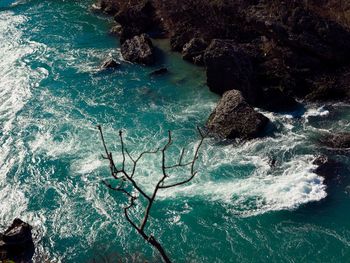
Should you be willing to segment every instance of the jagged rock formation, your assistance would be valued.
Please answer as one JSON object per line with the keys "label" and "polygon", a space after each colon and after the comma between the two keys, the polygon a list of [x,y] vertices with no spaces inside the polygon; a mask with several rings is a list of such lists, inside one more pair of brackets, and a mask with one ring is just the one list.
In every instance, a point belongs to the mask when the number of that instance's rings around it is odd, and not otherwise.
{"label": "jagged rock formation", "polygon": [[[208,85],[211,90],[221,95],[229,90],[236,89],[241,91],[246,101],[252,105],[274,111],[286,111],[296,106],[296,98],[311,100],[335,100],[350,101],[350,26],[350,4],[335,0],[309,1],[298,0],[288,1],[253,0],[234,0],[230,1],[218,0],[132,0],[128,1],[114,0],[100,0],[98,6],[107,13],[112,13],[118,25],[118,31],[122,43],[144,33],[162,32],[161,36],[169,37],[170,46],[175,51],[182,52],[184,59],[206,68]],[[127,60],[134,56],[124,56]]]}
{"label": "jagged rock formation", "polygon": [[[349,63],[350,53],[350,33],[347,28],[349,19],[345,14],[350,14],[350,6],[345,3],[342,9],[335,1],[304,1],[298,0],[292,1],[242,0],[226,1],[192,0],[188,1],[180,0],[144,0],[140,1],[100,0],[99,5],[105,12],[109,13],[113,10],[114,19],[122,26],[118,30],[121,36],[121,42],[146,32],[152,32],[156,30],[165,31],[170,38],[170,43],[173,49],[182,52],[185,59],[196,64],[203,64],[203,57],[204,51],[213,39],[231,40],[232,44],[232,53],[239,49],[241,54],[245,53],[250,56],[252,67],[251,85],[255,87],[255,92],[250,95],[259,97],[271,88],[280,90],[285,96],[295,97],[325,99],[343,99],[348,96],[348,89],[342,86],[350,84],[343,81],[333,89],[319,89],[320,82],[327,86],[325,79],[335,79],[345,71]],[[237,88],[238,84],[232,85],[238,79],[234,73],[231,78],[225,76],[225,81],[220,80],[222,88],[221,94],[226,90]],[[209,77],[209,87],[214,85]],[[327,96],[321,96],[323,91],[327,92]],[[246,100],[253,101],[249,94]],[[331,9],[322,10],[323,6]]]}

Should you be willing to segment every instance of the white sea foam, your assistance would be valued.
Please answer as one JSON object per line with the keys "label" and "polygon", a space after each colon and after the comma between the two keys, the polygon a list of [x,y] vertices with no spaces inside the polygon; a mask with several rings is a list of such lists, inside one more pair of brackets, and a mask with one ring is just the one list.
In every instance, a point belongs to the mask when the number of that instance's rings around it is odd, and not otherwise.
{"label": "white sea foam", "polygon": [[[49,74],[44,68],[32,69],[26,64],[26,57],[35,53],[41,50],[45,50],[45,46],[39,43],[23,39],[21,28],[27,23],[27,18],[22,15],[15,15],[10,11],[2,11],[0,17],[0,117],[1,129],[0,144],[1,148],[0,155],[0,223],[3,225],[9,225],[14,218],[19,217],[26,220],[34,226],[35,230],[42,229],[38,232],[44,233],[43,226],[44,217],[28,212],[28,199],[23,188],[16,176],[11,178],[11,184],[8,178],[9,173],[17,175],[16,171],[21,169],[26,154],[23,141],[19,138],[15,139],[12,135],[13,129],[17,122],[17,115],[23,108],[31,96],[31,89],[38,86],[42,80]],[[22,3],[24,1],[16,1],[13,5]]]}
{"label": "white sea foam", "polygon": [[309,120],[309,117],[315,117],[317,116],[324,117],[329,115],[329,111],[324,108],[326,107],[322,106],[315,109],[316,108],[310,108],[304,113],[302,117],[307,121]]}
{"label": "white sea foam", "polygon": [[160,196],[163,198],[192,197],[200,197],[207,198],[213,201],[223,201],[230,205],[231,209],[236,213],[242,216],[249,216],[275,210],[294,209],[303,204],[314,201],[318,201],[322,199],[326,196],[326,188],[323,183],[323,179],[314,173],[315,165],[312,164],[313,156],[298,156],[287,162],[283,163],[281,167],[275,171],[268,164],[267,160],[258,156],[248,156],[239,162],[242,164],[254,164],[256,168],[255,172],[246,178],[240,178],[220,180],[215,179],[211,180],[207,177],[199,178],[193,183],[183,187],[161,192]]}
{"label": "white sea foam", "polygon": [[75,162],[72,163],[71,168],[73,173],[82,174],[88,174],[93,172],[104,166],[104,164],[100,158],[100,154],[93,154],[89,156],[87,156],[82,160],[80,159]]}
{"label": "white sea foam", "polygon": [[[26,211],[27,207],[27,200],[22,192],[18,189],[20,187],[6,186],[0,188],[0,200],[6,200],[6,202],[2,201],[0,203],[0,222],[4,225],[9,225],[12,221],[14,218],[22,216],[25,211]],[[15,204],[17,205],[12,205]]]}
{"label": "white sea foam", "polygon": [[27,21],[26,16],[15,15],[11,12],[2,12],[0,18],[0,28],[2,29],[0,35],[0,111],[2,126],[2,132],[5,134],[9,132],[12,128],[13,123],[17,113],[21,110],[28,99],[31,95],[31,87],[38,85],[42,79],[46,77],[48,73],[45,69],[39,68],[35,70],[30,69],[24,61],[25,57],[37,51],[38,49],[43,48],[43,45],[32,41],[24,41],[22,38],[22,31],[18,28]]}

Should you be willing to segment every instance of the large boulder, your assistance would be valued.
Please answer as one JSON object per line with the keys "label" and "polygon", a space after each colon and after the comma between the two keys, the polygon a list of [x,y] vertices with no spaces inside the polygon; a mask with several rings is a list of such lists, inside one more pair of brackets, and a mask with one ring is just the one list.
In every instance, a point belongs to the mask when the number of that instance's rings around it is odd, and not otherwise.
{"label": "large boulder", "polygon": [[324,145],[331,148],[338,149],[350,149],[350,133],[348,132],[344,132],[340,133],[330,134],[320,139],[320,142]]}
{"label": "large boulder", "polygon": [[244,139],[251,139],[259,136],[269,122],[268,118],[254,110],[244,99],[240,91],[236,90],[230,90],[225,93],[214,111],[208,119],[207,126],[210,131],[224,138],[231,139],[237,138]]}
{"label": "large boulder", "polygon": [[233,89],[240,90],[249,103],[255,102],[256,96],[256,92],[254,86],[252,85],[253,71],[253,67],[249,56],[232,41],[226,40],[214,39],[205,52],[204,56],[204,60],[206,68],[207,78],[207,83],[211,91],[221,95],[227,91]]}
{"label": "large boulder", "polygon": [[0,234],[0,260],[11,260],[15,262],[31,262],[35,250],[33,241],[32,239],[31,226],[19,219],[15,219],[10,227],[2,234]]}
{"label": "large boulder", "polygon": [[147,65],[151,65],[155,62],[154,48],[151,39],[145,34],[143,34],[139,36],[135,36],[132,38],[127,40],[122,44],[121,48],[121,52],[124,59],[131,62]]}

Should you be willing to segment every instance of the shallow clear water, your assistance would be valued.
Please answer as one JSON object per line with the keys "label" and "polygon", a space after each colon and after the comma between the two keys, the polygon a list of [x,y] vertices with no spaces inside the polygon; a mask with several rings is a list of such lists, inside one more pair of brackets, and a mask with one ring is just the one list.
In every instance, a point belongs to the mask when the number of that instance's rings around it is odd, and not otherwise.
{"label": "shallow clear water", "polygon": [[[148,75],[153,69],[122,62],[122,68],[114,72],[99,72],[99,66],[104,59],[111,56],[121,60],[118,41],[107,33],[112,22],[106,18],[92,14],[89,10],[92,1],[36,0],[20,1],[0,0],[0,227],[2,231],[15,217],[20,217],[34,226],[35,241],[37,245],[36,261],[41,262],[46,258],[54,262],[87,262],[98,256],[139,252],[149,259],[157,256],[126,223],[121,210],[123,203],[119,195],[106,189],[101,183],[101,178],[108,178],[108,165],[99,157],[103,151],[95,125],[102,124],[112,149],[118,149],[118,130],[123,129],[130,149],[135,153],[158,146],[165,142],[167,130],[173,130],[174,146],[169,153],[170,159],[178,153],[179,147],[193,148],[199,139],[196,133],[196,125],[203,125],[218,100],[217,96],[208,91],[203,70],[183,62],[178,54],[170,53],[166,41],[158,41],[160,66],[165,65],[170,71],[170,75],[152,78]],[[199,176],[189,185],[161,193],[152,213],[151,232],[160,239],[175,262],[348,262],[350,255],[350,181],[347,169],[340,172],[341,180],[326,187],[322,178],[313,173],[312,161],[318,153],[328,153],[348,166],[349,160],[346,154],[319,148],[317,138],[323,133],[350,129],[350,106],[340,104],[335,106],[308,105],[294,113],[276,114],[264,112],[274,122],[274,135],[265,138],[235,145],[210,139],[206,141],[198,161]],[[159,156],[148,156],[143,162],[138,175],[139,182],[149,192],[156,181]],[[270,159],[276,159],[276,168],[269,165]],[[184,176],[180,171],[175,176]]]}

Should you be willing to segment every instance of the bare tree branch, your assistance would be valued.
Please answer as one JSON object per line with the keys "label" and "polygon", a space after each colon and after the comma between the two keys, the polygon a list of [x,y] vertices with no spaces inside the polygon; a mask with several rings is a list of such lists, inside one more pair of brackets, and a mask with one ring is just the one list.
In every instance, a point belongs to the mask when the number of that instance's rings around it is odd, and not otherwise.
{"label": "bare tree branch", "polygon": [[[183,163],[185,152],[185,148],[182,149],[177,163],[172,165],[166,165],[166,153],[172,144],[172,135],[171,131],[168,131],[168,140],[164,146],[155,150],[143,151],[135,160],[127,149],[123,137],[123,132],[119,130],[119,136],[121,147],[122,162],[120,171],[116,166],[111,152],[109,153],[105,140],[101,126],[98,127],[105,153],[106,154],[101,157],[108,160],[111,173],[114,179],[118,182],[117,186],[113,186],[105,180],[102,181],[108,188],[114,191],[120,192],[128,197],[129,203],[128,205],[124,207],[124,214],[126,219],[137,232],[160,253],[165,263],[171,262],[161,244],[151,235],[147,235],[145,231],[155,199],[159,190],[183,185],[189,182],[197,175],[197,171],[195,171],[195,164],[198,159],[200,149],[206,136],[197,126],[197,128],[201,138],[200,141],[195,148],[193,157],[190,162]],[[147,194],[137,183],[134,179],[138,163],[145,154],[156,154],[160,151],[161,155],[161,167],[162,173],[151,195]],[[135,206],[135,202],[138,198],[129,192],[126,187],[124,182],[129,182],[133,189],[139,193],[148,201],[142,219],[139,223],[135,222],[129,215],[128,211]],[[190,176],[186,179],[175,183],[165,184],[166,179],[169,177],[168,173],[173,169],[190,166]],[[127,157],[132,162],[131,173],[128,173],[126,169]]]}

